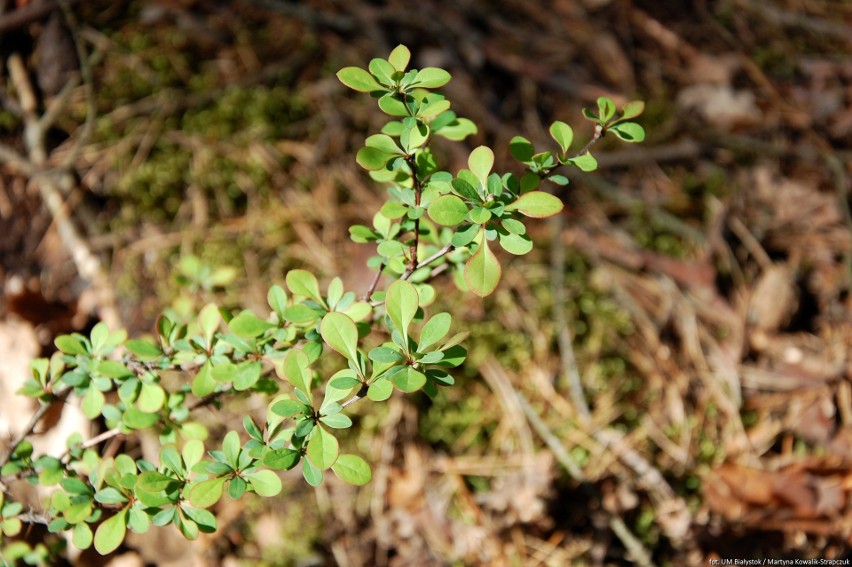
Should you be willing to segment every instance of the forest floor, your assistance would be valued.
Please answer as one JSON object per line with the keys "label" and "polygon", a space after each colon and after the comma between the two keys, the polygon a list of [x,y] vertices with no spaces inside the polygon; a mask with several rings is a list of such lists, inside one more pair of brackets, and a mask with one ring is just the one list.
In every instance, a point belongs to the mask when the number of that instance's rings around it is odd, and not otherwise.
{"label": "forest floor", "polygon": [[[415,66],[444,66],[454,77],[445,90],[456,111],[481,127],[467,146],[441,146],[451,172],[463,166],[469,149],[483,142],[496,149],[498,168],[511,169],[508,142],[515,134],[546,145],[548,123],[558,119],[572,124],[583,142],[593,134],[580,113],[600,96],[646,100],[646,143],[628,147],[605,138],[594,150],[602,169],[556,189],[567,205],[561,217],[533,224],[537,252],[510,260],[497,293],[483,301],[455,292],[450,280],[436,282],[444,306],[471,332],[469,362],[439,398],[395,397],[386,406],[356,409],[364,426],[356,442],[375,468],[373,483],[358,491],[332,481],[315,492],[297,475],[285,475],[284,505],[222,500],[219,532],[188,544],[171,528],[132,538],[107,561],[85,553],[74,564],[247,565],[706,565],[710,559],[850,559],[852,532],[852,3],[821,0],[691,0],[424,1],[136,0],[78,2],[70,25],[88,54],[81,87],[61,89],[77,69],[74,42],[50,19],[20,16],[39,2],[0,15],[4,63],[0,118],[0,336],[0,392],[13,391],[32,356],[49,355],[55,334],[85,329],[98,317],[144,334],[164,307],[185,314],[213,297],[223,305],[264,310],[266,290],[290,268],[307,267],[327,279],[341,274],[349,287],[367,289],[371,276],[363,264],[372,251],[348,241],[348,225],[368,222],[384,195],[353,160],[357,150],[382,122],[374,101],[346,90],[333,75],[345,65],[364,66],[402,42],[412,50]],[[263,407],[250,398],[201,416],[213,429]],[[58,111],[43,148],[32,147],[24,134],[46,107]],[[6,393],[0,396],[0,422],[25,422],[30,411]],[[220,270],[225,288],[198,286],[199,265]],[[36,87],[30,112],[22,84]],[[68,206],[48,208],[51,193]]]}

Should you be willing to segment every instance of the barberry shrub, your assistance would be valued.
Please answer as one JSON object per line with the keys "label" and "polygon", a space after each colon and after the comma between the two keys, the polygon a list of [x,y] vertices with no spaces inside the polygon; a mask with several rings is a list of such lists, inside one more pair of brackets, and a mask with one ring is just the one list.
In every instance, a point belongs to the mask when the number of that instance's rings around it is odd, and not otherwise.
{"label": "barberry shrub", "polygon": [[[542,180],[565,186],[569,180],[559,171],[568,166],[591,172],[598,164],[588,149],[602,136],[610,133],[627,142],[642,142],[645,130],[632,120],[644,110],[642,102],[629,102],[617,113],[615,103],[604,97],[583,114],[596,125],[593,139],[573,155],[574,130],[564,122],[556,121],[549,128],[555,148],[539,152],[523,136],[511,139],[510,152],[525,168],[523,175],[495,172],[494,152],[484,145],[471,150],[466,168],[454,173],[442,169],[431,146],[436,136],[459,142],[478,131],[470,120],[457,116],[446,97],[436,91],[452,78],[441,68],[409,69],[410,50],[398,45],[386,59],[374,58],[365,69],[347,66],[336,75],[346,87],[371,95],[390,120],[359,149],[355,158],[372,179],[387,186],[387,199],[368,225],[350,226],[352,241],[371,244],[377,253],[368,262],[376,274],[370,289],[360,296],[335,277],[323,289],[314,273],[296,268],[268,291],[269,312],[259,315],[249,310],[232,312],[209,303],[187,322],[165,314],[158,319],[152,338],[128,339],[127,332],[98,323],[88,336],[76,333],[55,338],[56,354],[32,362],[32,376],[19,392],[41,403],[31,425],[0,458],[0,558],[6,562],[45,563],[51,553],[44,544],[30,545],[17,538],[25,522],[44,522],[50,532],[67,532],[74,546],[107,554],[117,549],[127,534],[172,524],[189,540],[217,529],[214,505],[226,494],[236,500],[248,493],[274,498],[283,488],[277,471],[299,467],[306,482],[317,487],[330,472],[349,484],[362,485],[371,481],[371,467],[363,457],[342,449],[337,435],[354,425],[345,409],[362,399],[380,403],[394,394],[421,391],[432,397],[454,382],[451,371],[465,361],[464,329],[454,330],[450,312],[427,313],[437,294],[430,282],[440,272],[449,272],[460,291],[487,297],[502,278],[498,247],[513,255],[525,255],[534,247],[525,223],[560,213],[560,199],[540,188]],[[48,406],[65,401],[72,393],[90,420],[102,420],[109,429],[91,440],[71,435],[62,455],[36,455],[29,437]],[[229,397],[251,393],[269,397],[265,419],[259,423],[245,416],[241,431],[231,430],[215,443],[192,413],[201,406],[226,403]],[[132,436],[144,430],[155,432],[161,445],[156,463],[122,454],[105,458],[98,451],[99,444],[116,435]],[[26,510],[7,493],[10,481],[21,480],[50,489],[42,509]],[[340,369],[328,376],[318,374],[318,358],[336,353]],[[164,384],[163,375],[177,373],[187,377],[176,389]]]}

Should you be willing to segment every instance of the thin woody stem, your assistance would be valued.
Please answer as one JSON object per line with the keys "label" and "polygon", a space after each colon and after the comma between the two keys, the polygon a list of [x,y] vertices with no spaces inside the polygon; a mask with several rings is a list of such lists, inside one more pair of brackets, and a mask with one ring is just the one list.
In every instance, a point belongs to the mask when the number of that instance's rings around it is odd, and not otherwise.
{"label": "thin woody stem", "polygon": [[[405,159],[411,170],[415,195],[415,207],[419,207],[421,202],[422,188],[422,183],[418,176],[418,174],[415,155],[408,155]],[[410,253],[409,264],[406,273],[412,272],[417,269],[418,265],[417,254],[418,256],[419,238],[420,220],[419,217],[414,220],[414,237],[412,245],[410,247]]]}

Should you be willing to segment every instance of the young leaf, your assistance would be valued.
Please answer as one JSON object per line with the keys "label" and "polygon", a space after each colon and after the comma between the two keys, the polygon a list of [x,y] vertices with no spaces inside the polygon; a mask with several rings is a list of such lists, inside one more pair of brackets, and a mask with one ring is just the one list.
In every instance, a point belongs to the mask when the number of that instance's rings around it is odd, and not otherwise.
{"label": "young leaf", "polygon": [[460,178],[452,179],[451,185],[456,193],[465,199],[477,202],[481,202],[481,197],[473,186],[465,180]]}
{"label": "young leaf", "polygon": [[441,340],[448,333],[452,320],[450,313],[442,312],[435,315],[428,320],[424,325],[421,331],[418,348],[418,352],[424,352],[427,348]]}
{"label": "young leaf", "polygon": [[393,49],[389,56],[388,60],[395,69],[400,72],[404,72],[408,65],[411,55],[409,49],[403,45],[399,45]]}
{"label": "young leaf", "polygon": [[370,92],[384,90],[382,86],[378,83],[372,75],[365,70],[357,67],[347,67],[340,70],[337,74],[338,79],[346,86],[354,90],[361,92]]}
{"label": "young leaf", "polygon": [[569,163],[574,165],[584,172],[588,172],[596,170],[598,165],[596,160],[590,152],[587,152],[579,156],[565,160],[565,164]]}
{"label": "young leaf", "polygon": [[503,249],[512,254],[517,255],[524,255],[531,251],[533,247],[533,243],[529,236],[519,234],[507,233],[507,234],[498,234],[499,242]]}
{"label": "young leaf", "polygon": [[564,155],[567,152],[571,145],[573,140],[573,131],[570,126],[563,122],[559,121],[554,121],[549,130],[550,134],[559,145]]}
{"label": "young leaf", "polygon": [[426,376],[421,372],[411,367],[406,367],[403,371],[395,373],[391,379],[394,386],[407,393],[414,392],[422,388],[426,382]]}
{"label": "young leaf", "polygon": [[257,494],[264,497],[272,497],[278,495],[282,489],[282,483],[280,478],[277,474],[270,470],[259,470],[245,474],[245,478]]}
{"label": "young leaf", "polygon": [[501,275],[501,267],[496,257],[490,249],[487,241],[482,233],[480,245],[475,254],[467,261],[464,271],[464,279],[470,290],[480,297],[484,297],[492,293],[496,288],[499,282]]}
{"label": "young leaf", "polygon": [[625,104],[622,109],[622,115],[619,120],[628,120],[636,117],[640,115],[644,112],[645,104],[643,101],[632,101]]}
{"label": "young leaf", "polygon": [[315,432],[308,444],[306,453],[308,458],[314,466],[321,470],[325,470],[331,467],[337,458],[339,453],[339,444],[336,438],[324,427],[321,426],[316,428]]}
{"label": "young leaf", "polygon": [[223,494],[226,477],[218,477],[200,482],[193,484],[189,492],[189,500],[192,505],[199,508],[206,508],[213,505],[220,500]]}
{"label": "young leaf", "polygon": [[94,540],[94,548],[102,555],[106,555],[117,549],[124,540],[126,533],[126,510],[124,509],[113,516],[109,518],[99,525],[95,533]]}
{"label": "young leaf", "polygon": [[388,287],[385,297],[385,305],[388,315],[398,331],[402,334],[406,344],[408,339],[408,328],[414,317],[419,306],[419,297],[416,288],[409,282],[402,280],[397,280]]}
{"label": "young leaf", "polygon": [[197,397],[202,398],[212,393],[216,387],[216,382],[212,375],[212,365],[208,359],[201,367],[193,379],[191,387],[192,393]]}
{"label": "young leaf", "polygon": [[341,454],[332,467],[332,471],[343,481],[353,485],[360,486],[365,485],[371,481],[372,475],[369,464],[362,457],[352,454]]}
{"label": "young leaf", "polygon": [[282,287],[276,284],[271,286],[267,295],[267,301],[269,305],[280,318],[287,306],[287,296]]}
{"label": "young leaf", "polygon": [[444,226],[454,226],[459,224],[464,221],[468,212],[468,208],[460,198],[454,195],[447,194],[439,197],[431,203],[428,209],[429,216],[437,223]]}
{"label": "young leaf", "polygon": [[615,105],[613,101],[607,97],[599,97],[597,100],[598,109],[600,118],[605,122],[609,122],[613,117],[615,115],[616,109]]}
{"label": "young leaf", "polygon": [[311,394],[311,373],[309,368],[310,364],[307,355],[299,349],[292,349],[287,354],[284,360],[283,367],[283,371],[286,378],[293,387],[301,391],[310,398]]}
{"label": "young leaf", "polygon": [[442,69],[433,67],[427,67],[420,70],[417,74],[412,84],[415,86],[423,88],[438,88],[447,84],[451,79],[451,75],[446,71]]}
{"label": "young leaf", "polygon": [[393,394],[393,386],[388,379],[382,379],[375,382],[369,386],[367,396],[371,401],[383,401],[388,399]]}
{"label": "young leaf", "polygon": [[209,348],[212,342],[212,338],[218,327],[221,317],[216,304],[210,303],[205,306],[200,312],[198,322],[203,336],[205,340],[205,345]]}
{"label": "young leaf", "polygon": [[322,319],[320,331],[324,340],[335,350],[351,361],[357,362],[357,350],[358,332],[354,321],[345,314],[336,312],[329,312]]}
{"label": "young leaf", "polygon": [[317,279],[314,274],[305,270],[298,269],[287,272],[286,279],[287,286],[293,294],[303,296],[312,299],[321,305],[325,306],[325,303],[320,293]]}
{"label": "young leaf", "polygon": [[494,164],[494,155],[492,150],[486,146],[479,146],[472,151],[468,160],[469,168],[480,181],[484,187],[487,183],[487,178]]}
{"label": "young leaf", "polygon": [[239,337],[246,338],[252,338],[260,336],[267,330],[275,327],[276,325],[263,320],[258,317],[250,310],[244,310],[230,321],[228,325],[231,331]]}
{"label": "young leaf", "polygon": [[284,448],[271,451],[263,456],[263,464],[271,469],[280,470],[288,470],[294,467],[299,461],[301,457],[299,451],[292,449]]}
{"label": "young leaf", "polygon": [[543,218],[555,215],[561,211],[563,207],[561,200],[553,195],[542,191],[532,191],[522,195],[515,201],[506,206],[504,210],[516,210],[526,216],[536,218]]}
{"label": "young leaf", "polygon": [[323,478],[323,474],[321,470],[311,464],[310,460],[304,458],[303,463],[303,476],[310,486],[318,487],[322,482]]}
{"label": "young leaf", "polygon": [[510,154],[516,159],[521,162],[529,162],[535,153],[534,147],[530,141],[520,136],[515,136],[510,141]]}
{"label": "young leaf", "polygon": [[368,68],[370,73],[382,84],[386,86],[391,86],[394,84],[393,75],[396,71],[392,65],[386,60],[379,58],[375,58],[370,61]]}
{"label": "young leaf", "polygon": [[634,122],[621,122],[609,128],[610,132],[614,133],[617,137],[626,142],[634,143],[643,141],[645,138],[645,132],[642,126]]}

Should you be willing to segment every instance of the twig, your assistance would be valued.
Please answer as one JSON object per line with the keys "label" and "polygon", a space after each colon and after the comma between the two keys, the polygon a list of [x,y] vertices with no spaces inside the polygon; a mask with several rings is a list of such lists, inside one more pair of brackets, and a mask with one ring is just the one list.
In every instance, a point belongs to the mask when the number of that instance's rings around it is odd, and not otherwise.
{"label": "twig", "polygon": [[65,400],[72,387],[66,387],[55,393],[48,403],[42,403],[33,414],[27,424],[18,435],[11,441],[5,454],[0,460],[0,469],[4,465],[8,463],[15,451],[21,443],[34,433],[36,427],[55,402]]}
{"label": "twig", "polygon": [[[419,228],[420,230],[420,216],[414,220],[414,238],[409,251],[410,257],[409,264],[405,274],[410,274],[416,270],[418,266]],[[415,207],[420,207],[422,191],[422,183],[418,176],[418,172],[415,155],[408,155],[405,160],[411,170],[412,177],[415,194]]]}

